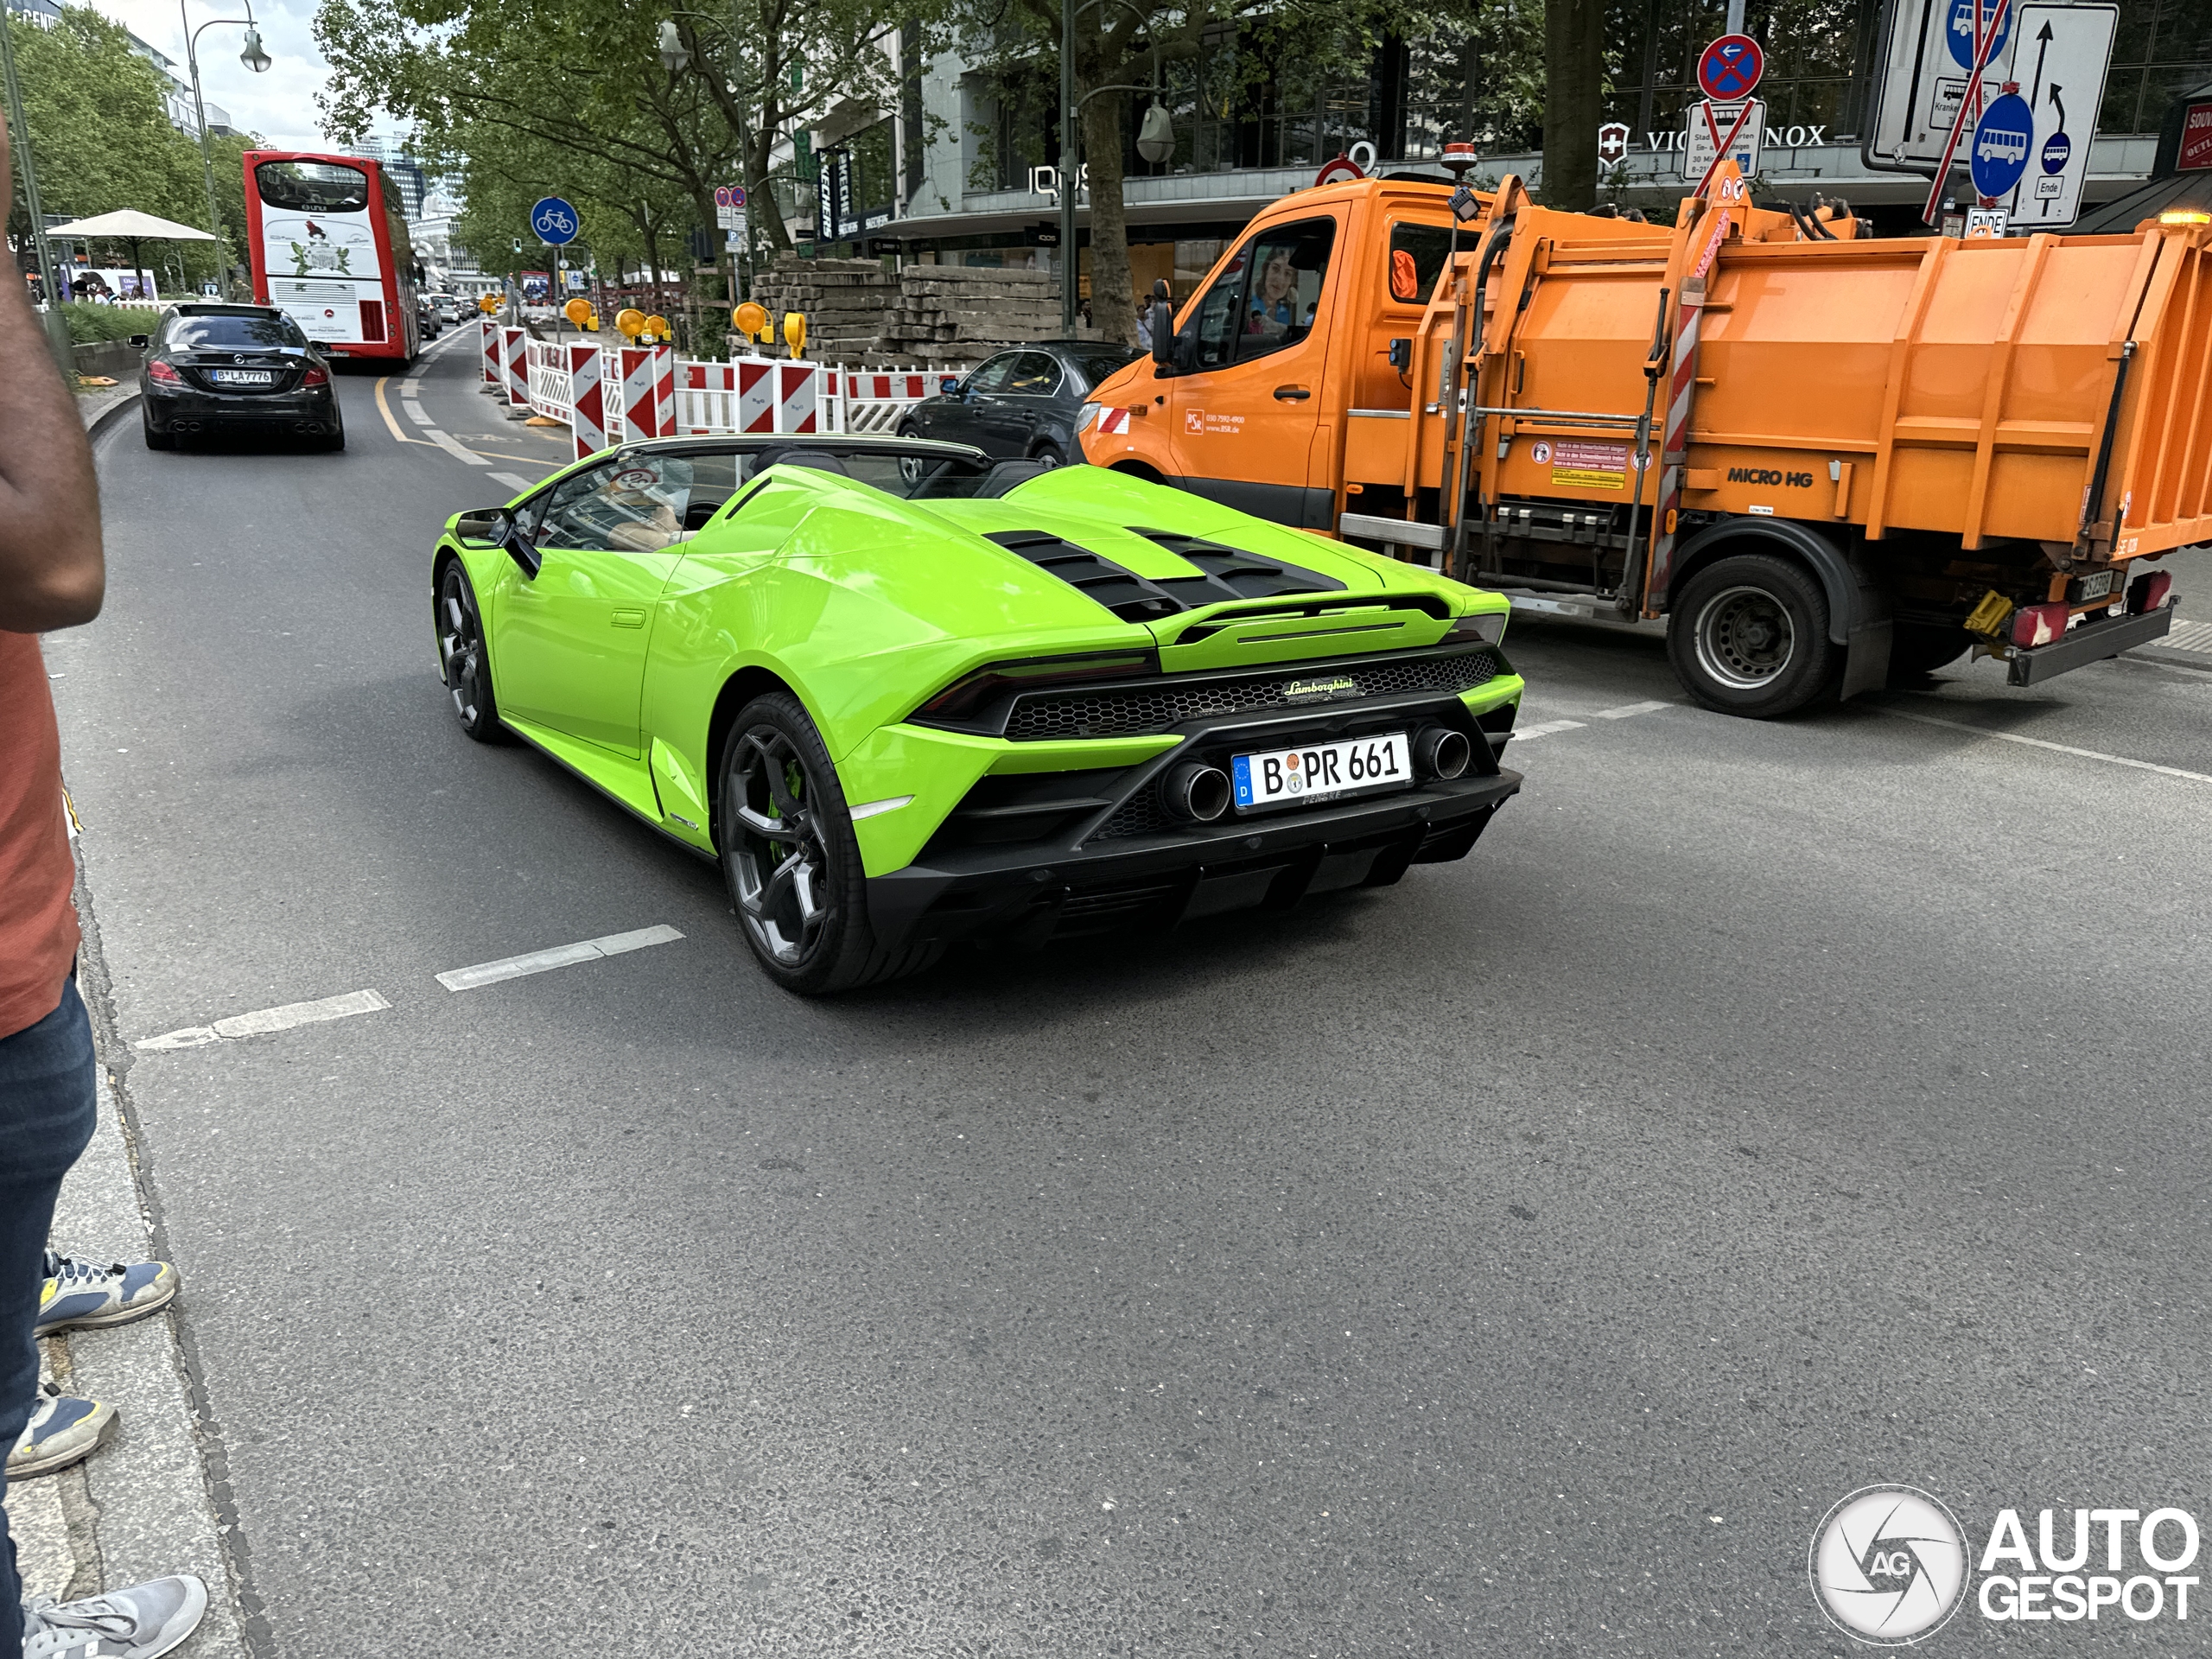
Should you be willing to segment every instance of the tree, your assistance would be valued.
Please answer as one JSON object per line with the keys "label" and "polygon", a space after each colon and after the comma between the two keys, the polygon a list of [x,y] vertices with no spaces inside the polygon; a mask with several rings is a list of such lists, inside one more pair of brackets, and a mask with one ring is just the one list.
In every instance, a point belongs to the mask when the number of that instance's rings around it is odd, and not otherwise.
{"label": "tree", "polygon": [[[11,35],[45,211],[82,218],[130,207],[194,226],[204,225],[207,213],[200,160],[194,143],[168,123],[164,82],[151,65],[133,53],[126,30],[88,8],[67,7],[49,28],[16,27]],[[177,244],[187,273],[195,280],[215,270],[219,257],[211,244]],[[9,204],[8,230],[28,264],[31,243],[29,215],[20,199]]]}
{"label": "tree", "polygon": [[1605,0],[1547,0],[1545,15],[1546,63],[1541,197],[1547,207],[1583,212],[1596,205],[1597,129],[1602,119],[1605,78],[1606,10]]}

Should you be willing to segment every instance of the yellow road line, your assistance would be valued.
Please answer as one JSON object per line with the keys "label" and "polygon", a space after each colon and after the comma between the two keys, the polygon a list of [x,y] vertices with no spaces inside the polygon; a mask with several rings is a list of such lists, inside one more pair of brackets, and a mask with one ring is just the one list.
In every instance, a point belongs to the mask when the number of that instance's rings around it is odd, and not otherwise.
{"label": "yellow road line", "polygon": [[374,397],[377,406],[393,439],[400,443],[418,443],[427,447],[438,447],[424,440],[410,438],[404,433],[388,405],[385,388],[389,383],[390,376],[378,378],[374,390]]}

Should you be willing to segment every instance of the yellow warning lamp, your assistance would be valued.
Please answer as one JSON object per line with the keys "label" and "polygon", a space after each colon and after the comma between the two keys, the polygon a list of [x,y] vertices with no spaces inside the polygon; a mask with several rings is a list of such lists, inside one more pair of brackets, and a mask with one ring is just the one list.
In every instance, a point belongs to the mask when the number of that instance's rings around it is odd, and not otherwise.
{"label": "yellow warning lamp", "polygon": [[803,314],[793,311],[784,314],[782,324],[783,337],[793,358],[804,358],[807,331],[806,321]]}
{"label": "yellow warning lamp", "polygon": [[493,315],[501,308],[501,302],[499,297],[489,293],[480,296],[478,306],[480,312],[487,316]]}
{"label": "yellow warning lamp", "polygon": [[670,341],[673,337],[672,326],[665,316],[657,313],[646,319],[645,330],[656,342]]}
{"label": "yellow warning lamp", "polygon": [[2198,210],[2168,210],[2159,214],[2159,222],[2165,226],[2180,226],[2212,224],[2212,213]]}
{"label": "yellow warning lamp", "polygon": [[563,314],[571,325],[580,329],[583,328],[592,312],[592,306],[588,299],[579,296],[569,299],[563,308]]}
{"label": "yellow warning lamp", "polygon": [[618,313],[614,321],[617,331],[628,339],[635,340],[646,327],[646,316],[635,308],[625,307]]}
{"label": "yellow warning lamp", "polygon": [[733,325],[741,334],[752,340],[768,340],[772,338],[769,331],[769,315],[765,307],[756,302],[747,301],[735,307],[731,315]]}

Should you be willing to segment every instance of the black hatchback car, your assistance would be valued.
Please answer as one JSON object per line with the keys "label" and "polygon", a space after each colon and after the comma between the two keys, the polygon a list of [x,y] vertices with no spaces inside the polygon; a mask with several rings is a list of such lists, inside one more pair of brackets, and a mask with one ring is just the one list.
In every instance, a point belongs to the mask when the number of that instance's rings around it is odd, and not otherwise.
{"label": "black hatchback car", "polygon": [[181,435],[247,429],[297,435],[333,451],[344,448],[344,431],[327,358],[291,318],[272,307],[212,302],[180,304],[166,313],[149,341],[141,372],[142,416],[145,444],[152,449],[175,449]]}
{"label": "black hatchback car", "polygon": [[1102,341],[1060,340],[1039,342],[1008,350],[985,361],[952,389],[918,403],[900,423],[899,435],[969,443],[998,458],[1040,458],[1056,465],[1083,458],[1074,424],[1091,388],[1141,355],[1133,349]]}

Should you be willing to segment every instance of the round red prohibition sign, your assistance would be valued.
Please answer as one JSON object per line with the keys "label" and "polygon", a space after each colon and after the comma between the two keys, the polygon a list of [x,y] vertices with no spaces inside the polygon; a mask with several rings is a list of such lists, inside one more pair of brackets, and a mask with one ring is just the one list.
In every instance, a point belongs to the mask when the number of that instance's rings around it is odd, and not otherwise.
{"label": "round red prohibition sign", "polygon": [[1698,62],[1697,80],[1707,99],[1722,102],[1733,102],[1751,96],[1763,75],[1764,56],[1758,42],[1745,34],[1726,34],[1716,39],[1706,48]]}

